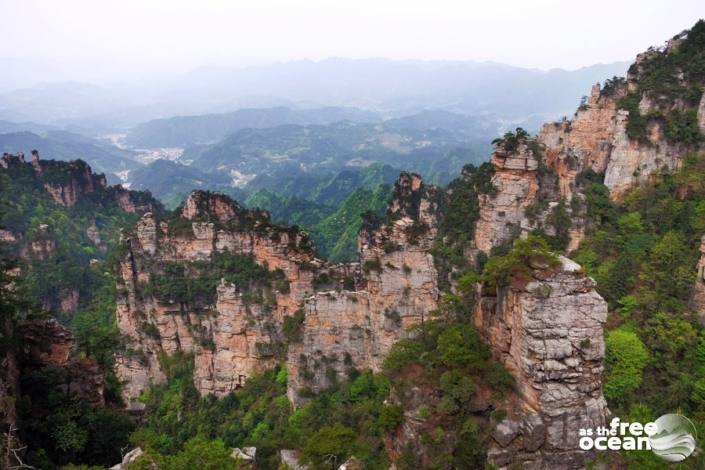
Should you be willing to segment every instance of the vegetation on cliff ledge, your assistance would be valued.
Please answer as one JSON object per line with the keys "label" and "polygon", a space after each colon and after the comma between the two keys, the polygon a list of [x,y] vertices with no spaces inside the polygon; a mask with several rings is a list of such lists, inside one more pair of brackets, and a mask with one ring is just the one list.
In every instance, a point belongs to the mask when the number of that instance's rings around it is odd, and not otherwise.
{"label": "vegetation on cliff ledge", "polygon": [[[666,139],[673,143],[680,143],[692,146],[702,143],[705,138],[700,131],[697,122],[697,108],[702,96],[702,85],[705,81],[705,21],[699,20],[684,36],[680,35],[674,40],[678,42],[673,49],[664,51],[650,50],[642,61],[631,66],[630,73],[638,77],[637,88],[618,101],[618,107],[630,111],[626,130],[630,138],[645,141],[648,124],[655,120],[663,125]],[[640,111],[639,104],[644,96],[655,103],[656,107],[644,116]]]}
{"label": "vegetation on cliff ledge", "polygon": [[[599,191],[600,183],[591,183],[591,209],[592,229],[574,257],[596,281],[598,290],[608,302],[611,309],[606,336],[606,371],[604,389],[611,410],[618,416],[644,422],[676,410],[694,420],[700,434],[705,432],[705,331],[690,303],[696,276],[701,238],[705,232],[705,154],[689,154],[684,158],[681,170],[653,175],[650,183],[630,191],[619,204],[612,203],[606,195],[606,188]],[[643,453],[630,453],[625,456],[635,468],[663,468],[658,461]],[[702,468],[704,458],[700,455],[685,462],[687,468]]]}
{"label": "vegetation on cliff ledge", "polygon": [[282,270],[270,270],[267,266],[256,263],[253,256],[235,254],[228,252],[216,253],[211,261],[177,262],[161,262],[150,275],[149,281],[141,286],[143,292],[165,302],[211,305],[216,301],[216,289],[221,280],[234,284],[239,291],[245,294],[243,300],[259,303],[263,302],[265,294],[272,295],[271,288],[286,293],[290,290]]}

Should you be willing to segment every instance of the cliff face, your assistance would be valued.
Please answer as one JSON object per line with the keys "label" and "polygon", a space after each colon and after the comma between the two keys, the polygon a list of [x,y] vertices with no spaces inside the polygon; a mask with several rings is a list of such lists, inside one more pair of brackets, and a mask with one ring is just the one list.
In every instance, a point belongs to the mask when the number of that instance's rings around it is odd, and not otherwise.
{"label": "cliff face", "polygon": [[483,194],[479,195],[480,215],[476,225],[474,241],[477,248],[487,254],[493,247],[517,237],[521,233],[522,227],[528,224],[525,214],[526,208],[536,202],[539,190],[538,165],[538,159],[533,150],[528,147],[526,140],[522,140],[515,149],[508,150],[503,144],[498,145],[491,158],[491,163],[494,168],[494,174],[491,181],[495,190],[494,194]]}
{"label": "cliff face", "polygon": [[[305,234],[272,225],[266,213],[246,211],[224,196],[196,192],[189,196],[179,217],[169,221],[160,221],[149,212],[138,223],[133,236],[125,241],[127,252],[120,264],[118,282],[119,296],[117,304],[118,325],[125,340],[128,352],[118,358],[117,375],[128,382],[124,392],[127,399],[135,399],[149,383],[165,380],[158,358],[161,353],[185,352],[195,354],[194,382],[201,393],[222,396],[239,386],[253,373],[272,366],[277,360],[274,353],[281,344],[281,327],[284,317],[293,315],[306,296],[311,294],[313,275],[308,263],[315,262]],[[278,287],[268,286],[265,299],[247,299],[248,286],[219,279],[209,287],[213,289],[211,299],[169,299],[159,292],[147,292],[145,287],[159,270],[176,263],[183,269],[213,262],[224,253],[248,256],[257,264],[283,275]],[[197,278],[200,274],[195,272],[190,276]]]}
{"label": "cliff face", "polygon": [[[128,220],[132,217],[129,213],[138,214],[161,209],[161,205],[147,193],[126,190],[119,186],[107,187],[104,175],[92,173],[90,166],[80,160],[69,162],[40,159],[38,152],[34,151],[31,163],[25,161],[23,154],[14,155],[4,154],[0,160],[0,175],[3,179],[0,195],[10,203],[4,212],[0,239],[10,245],[9,250],[24,261],[23,266],[38,273],[37,291],[38,299],[45,309],[70,314],[90,297],[85,284],[76,278],[89,271],[91,266],[106,254],[113,224],[117,219]],[[54,277],[52,271],[64,271]]]}
{"label": "cliff face", "polygon": [[696,268],[697,272],[696,278],[690,302],[691,306],[698,316],[701,323],[705,324],[705,236],[701,238],[700,255]]}
{"label": "cliff face", "polygon": [[87,163],[81,160],[67,161],[41,160],[37,151],[33,151],[32,162],[25,162],[24,154],[20,153],[16,155],[5,153],[0,160],[0,169],[12,171],[26,166],[31,168],[34,177],[56,204],[65,207],[73,207],[81,200],[86,198],[93,193],[107,193],[124,211],[132,213],[144,213],[157,208],[154,200],[150,197],[135,191],[130,191],[118,186],[108,187],[105,176],[101,174],[95,174]]}
{"label": "cliff face", "polygon": [[292,401],[298,401],[300,390],[317,392],[326,388],[338,377],[346,377],[351,368],[378,370],[391,346],[402,337],[409,326],[419,322],[435,308],[438,296],[437,276],[430,250],[437,231],[437,208],[434,199],[436,190],[425,186],[418,175],[402,174],[397,182],[386,218],[379,224],[364,226],[357,239],[362,267],[362,279],[356,290],[332,290],[317,293],[305,301],[305,318],[301,327],[301,341],[289,345],[288,358],[289,375],[288,394]]}
{"label": "cliff face", "polygon": [[594,290],[595,283],[583,274],[579,266],[566,258],[561,258],[561,267],[552,273],[535,268],[530,280],[513,280],[509,287],[500,288],[495,297],[480,292],[474,319],[476,326],[492,348],[493,356],[503,363],[515,380],[518,396],[508,402],[508,415],[495,429],[488,455],[489,461],[502,468],[517,462],[532,468],[571,469],[583,468],[588,454],[578,449],[579,429],[603,426],[609,413],[602,391],[602,379],[604,351],[603,328],[607,315],[607,304]]}
{"label": "cliff face", "polygon": [[[306,234],[272,225],[266,213],[245,210],[224,196],[201,192],[191,193],[178,217],[163,221],[151,214],[144,215],[125,244],[127,250],[119,266],[117,319],[127,350],[117,358],[117,375],[128,383],[124,390],[126,399],[133,400],[151,383],[165,380],[159,360],[161,353],[187,352],[195,355],[194,384],[201,393],[222,396],[242,385],[249,376],[280,361],[288,341],[289,395],[296,402],[301,390],[319,391],[329,386],[335,374],[342,379],[351,367],[378,369],[387,351],[408,327],[436,306],[436,273],[429,250],[436,233],[435,189],[425,187],[417,175],[402,174],[395,189],[395,196],[384,222],[368,224],[359,234],[360,263],[329,266],[314,258]],[[227,280],[229,270],[224,271],[207,286],[210,298],[174,299],[154,287],[161,272],[173,268],[175,262],[191,281],[203,280],[206,272],[212,272],[223,257],[238,256],[234,263],[241,266],[249,260],[275,277],[268,286],[238,285]],[[288,338],[283,337],[285,319],[293,325]]]}
{"label": "cliff face", "polygon": [[[602,88],[596,83],[571,120],[545,124],[534,139],[525,136],[517,138],[518,145],[507,145],[507,138],[499,142],[491,161],[495,171],[493,183],[497,191],[480,197],[480,218],[475,236],[476,248],[486,253],[492,248],[536,228],[536,221],[527,215],[527,209],[539,205],[538,220],[548,215],[547,204],[569,203],[576,197],[579,204],[584,198],[578,186],[578,176],[589,169],[600,174],[613,199],[620,200],[632,186],[645,182],[654,172],[678,169],[685,154],[705,149],[705,139],[692,136],[689,120],[691,113],[700,132],[705,134],[705,98],[702,93],[703,84],[697,75],[690,76],[671,63],[680,60],[672,59],[688,36],[680,35],[673,39],[661,50],[654,50],[638,55],[626,78],[608,80]],[[572,213],[568,251],[577,248],[585,227],[580,212]],[[666,69],[672,80],[664,90],[658,89],[658,74]],[[542,178],[542,174],[550,173],[551,178]]]}
{"label": "cliff face", "polygon": [[45,366],[53,366],[59,378],[58,382],[62,392],[72,399],[82,400],[96,406],[101,406],[105,404],[104,392],[105,384],[104,372],[94,359],[84,358],[71,358],[71,353],[75,343],[74,335],[54,319],[40,320],[22,323],[17,328],[20,348],[19,353],[19,361],[23,372],[28,370],[41,368]]}

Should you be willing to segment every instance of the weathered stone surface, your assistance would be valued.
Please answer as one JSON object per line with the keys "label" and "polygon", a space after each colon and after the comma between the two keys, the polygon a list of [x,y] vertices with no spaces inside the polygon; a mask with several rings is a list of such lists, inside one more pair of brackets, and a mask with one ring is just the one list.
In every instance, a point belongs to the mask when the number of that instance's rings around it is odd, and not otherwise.
{"label": "weathered stone surface", "polygon": [[54,319],[49,319],[21,323],[17,328],[21,354],[20,361],[23,370],[43,367],[48,365],[55,366],[55,370],[58,376],[59,389],[69,397],[81,400],[99,406],[104,404],[104,395],[105,381],[104,372],[94,359],[71,359],[71,354],[75,341],[73,334]]}
{"label": "weathered stone surface", "polygon": [[27,250],[23,250],[24,257],[32,257],[38,260],[46,260],[52,255],[56,248],[56,244],[49,225],[45,224],[40,224],[29,242],[29,254]]}
{"label": "weathered stone surface", "polygon": [[351,457],[338,467],[338,470],[364,470],[364,467],[362,463],[357,459],[355,457]]}
{"label": "weathered stone surface", "polygon": [[697,114],[697,120],[699,129],[701,133],[705,135],[705,93],[703,93],[698,107]]}
{"label": "weathered stone surface", "polygon": [[613,147],[605,173],[604,183],[610,190],[613,198],[618,199],[630,188],[637,183],[646,181],[651,173],[662,168],[672,169],[678,166],[685,153],[683,146],[670,144],[664,139],[663,130],[658,122],[651,122],[647,128],[648,144],[632,140],[627,136],[626,127],[629,114],[626,110],[618,110],[616,117],[616,123],[612,143]]}
{"label": "weathered stone surface", "polygon": [[532,150],[527,147],[526,143],[522,143],[515,152],[506,152],[501,146],[497,148],[491,159],[495,172],[492,178],[492,184],[495,189],[495,194],[483,194],[479,196],[480,212],[475,231],[474,239],[476,248],[488,254],[492,247],[517,237],[521,232],[522,222],[525,218],[525,209],[536,201],[539,189],[539,181],[537,175],[538,162]]}
{"label": "weathered stone surface", "polygon": [[0,229],[0,241],[8,243],[13,243],[17,241],[17,236],[12,232],[8,230],[2,229]]}
{"label": "weathered stone surface", "polygon": [[358,239],[365,289],[319,292],[306,300],[304,322],[301,342],[289,346],[288,359],[289,376],[288,395],[295,403],[299,401],[298,392],[303,389],[319,392],[330,386],[330,376],[345,377],[351,368],[378,370],[392,345],[406,334],[408,327],[421,321],[424,315],[436,307],[438,294],[437,275],[430,251],[437,229],[437,209],[433,200],[434,189],[425,186],[418,175],[402,173],[397,183],[385,223],[378,227],[363,227]]}
{"label": "weathered stone surface", "polygon": [[64,365],[68,362],[75,341],[72,333],[64,327],[60,325],[56,319],[48,319],[50,320],[28,322],[23,324],[18,327],[19,334],[22,339],[21,345],[27,360],[37,363],[43,364]]}
{"label": "weathered stone surface", "polygon": [[121,463],[117,464],[110,468],[110,470],[128,470],[129,464],[135,461],[144,453],[140,446],[125,454]]}
{"label": "weathered stone surface", "polygon": [[[124,397],[132,402],[149,384],[162,382],[165,378],[158,360],[160,353],[188,352],[195,355],[194,384],[201,393],[222,396],[241,386],[249,376],[274,365],[278,360],[275,353],[282,343],[281,326],[285,317],[293,314],[312,292],[313,273],[306,264],[315,262],[305,234],[272,226],[264,213],[247,211],[223,196],[196,191],[187,199],[182,212],[184,219],[191,221],[191,230],[183,233],[171,233],[166,222],[159,222],[154,214],[146,213],[136,225],[134,236],[125,242],[129,249],[120,266],[118,278],[119,297],[117,303],[118,326],[127,343],[128,351],[117,358],[117,374],[125,380]],[[217,288],[214,305],[194,305],[169,303],[149,295],[141,295],[140,285],[149,280],[151,267],[158,263],[175,261],[189,263],[208,260],[222,252],[251,255],[258,264],[265,265],[271,270],[282,270],[288,286],[287,292],[274,291],[276,305],[272,306],[246,301],[237,286],[222,282]]]}
{"label": "weathered stone surface", "polygon": [[245,447],[243,448],[234,448],[230,456],[232,458],[236,460],[242,464],[249,465],[253,465],[256,460],[256,455],[257,447]]}
{"label": "weathered stone surface", "polygon": [[561,257],[562,267],[549,276],[536,277],[521,288],[516,285],[501,288],[495,297],[483,296],[478,303],[474,323],[492,348],[493,356],[502,362],[515,379],[519,396],[516,402],[508,404],[508,417],[493,434],[498,447],[490,452],[490,461],[501,467],[514,463],[533,461],[552,469],[582,468],[587,454],[578,448],[579,429],[603,425],[609,413],[602,391],[602,378],[604,350],[603,327],[607,314],[607,303],[594,291],[594,282],[583,274],[580,265]]}
{"label": "weathered stone surface", "polygon": [[281,449],[278,454],[281,464],[293,470],[307,470],[308,466],[299,463],[300,456],[298,450],[285,449]]}
{"label": "weathered stone surface", "polygon": [[492,433],[492,436],[503,448],[509,445],[519,433],[520,427],[520,423],[508,418],[500,422],[495,428]]}
{"label": "weathered stone surface", "polygon": [[100,232],[94,220],[86,229],[86,235],[91,242],[104,254],[107,250],[107,246],[100,237]]}
{"label": "weathered stone surface", "polygon": [[[269,228],[267,213],[247,211],[225,197],[196,192],[188,198],[182,212],[183,218],[191,221],[191,230],[172,233],[165,221],[159,222],[153,214],[145,214],[137,224],[133,236],[125,240],[128,250],[118,270],[117,324],[126,341],[127,351],[117,357],[117,374],[125,381],[124,394],[128,402],[134,400],[148,385],[165,379],[158,360],[160,353],[190,352],[195,356],[194,384],[201,393],[222,396],[243,385],[248,377],[278,363],[284,319],[300,309],[305,313],[300,342],[288,345],[289,397],[296,402],[299,389],[323,390],[328,386],[331,372],[344,378],[351,367],[378,369],[387,352],[404,331],[435,307],[437,298],[436,271],[429,251],[437,230],[434,189],[426,187],[418,176],[404,173],[400,177],[387,221],[379,227],[366,226],[360,233],[359,246],[364,274],[359,263],[329,266],[314,258],[304,234],[289,230]],[[273,270],[282,270],[289,287],[286,292],[275,292],[273,305],[246,302],[237,286],[223,282],[218,286],[214,305],[171,304],[141,292],[140,286],[148,281],[154,264],[170,261],[189,262],[210,260],[216,253],[227,252],[252,255],[256,262]],[[314,275],[330,279],[330,290],[314,293]]]}
{"label": "weathered stone surface", "polygon": [[[74,206],[82,195],[96,191],[98,189],[104,189],[108,186],[104,174],[96,175],[92,173],[90,166],[81,160],[77,160],[64,164],[68,167],[61,170],[69,175],[63,182],[58,182],[54,180],[44,182],[44,188],[51,196],[56,203],[66,207],[70,207]],[[55,161],[43,161],[37,160],[33,165],[35,171],[41,175],[45,172],[50,171],[55,165]]]}
{"label": "weathered stone surface", "polygon": [[[662,53],[667,54],[677,49],[678,41],[672,39],[663,51],[651,50],[638,55],[625,80],[611,82],[609,86],[601,89],[599,83],[593,86],[590,96],[579,108],[572,119],[543,125],[536,138],[536,148],[542,149],[544,167],[556,176],[558,191],[546,191],[546,184],[556,184],[548,179],[537,179],[535,169],[525,157],[526,150],[521,148],[507,154],[500,143],[492,158],[495,174],[493,181],[496,191],[495,195],[480,196],[480,218],[475,235],[476,248],[486,253],[493,247],[529,232],[535,227],[525,216],[526,209],[537,201],[537,194],[543,194],[542,203],[556,203],[562,199],[569,203],[575,196],[583,200],[576,182],[577,176],[585,169],[604,174],[604,183],[609,189],[613,199],[619,201],[632,186],[646,182],[654,172],[678,168],[687,152],[703,150],[704,146],[670,142],[665,136],[664,120],[649,119],[644,139],[632,139],[627,135],[628,111],[619,108],[619,101],[629,93],[637,91],[644,72],[644,62]],[[667,114],[674,111],[685,112],[695,108],[682,98],[654,97],[645,92],[641,97],[638,108],[641,115],[645,116],[653,113]],[[586,222],[577,214],[572,214],[572,222],[569,228],[569,252],[577,248],[584,232]],[[705,133],[705,96],[696,108],[699,128]],[[538,213],[539,219],[546,216]]]}

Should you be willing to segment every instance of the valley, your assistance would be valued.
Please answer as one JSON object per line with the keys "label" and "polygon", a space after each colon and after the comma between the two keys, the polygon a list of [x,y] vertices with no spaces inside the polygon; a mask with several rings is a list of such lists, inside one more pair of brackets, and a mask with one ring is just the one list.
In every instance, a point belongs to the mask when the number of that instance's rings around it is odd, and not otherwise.
{"label": "valley", "polygon": [[[65,122],[0,124],[0,241],[0,467],[74,470],[209,469],[512,469],[544,470],[675,468],[652,451],[580,449],[581,430],[607,426],[617,416],[624,422],[650,422],[667,413],[687,415],[699,435],[705,435],[705,98],[705,21],[700,20],[662,45],[639,54],[622,77],[603,65],[576,72],[586,96],[571,96],[575,112],[566,118],[556,113],[575,83],[557,89],[558,72],[535,73],[483,64],[474,87],[457,87],[457,71],[408,63],[354,61],[350,67],[388,70],[398,87],[383,97],[375,85],[350,106],[360,75],[346,82],[326,107],[255,107],[139,121],[123,116],[119,126],[102,120],[87,130],[88,115]],[[448,74],[444,93],[407,98],[407,87]],[[676,468],[703,469],[705,455],[699,447]],[[280,82],[271,77],[259,89],[241,72],[242,89],[278,91]],[[288,94],[304,102],[315,82],[301,79]],[[335,60],[297,65],[305,71],[330,66],[329,76],[340,76]],[[472,100],[492,79],[498,83],[481,103]],[[525,87],[511,95],[502,87],[521,79]],[[408,85],[390,71],[398,67],[409,72]],[[508,110],[517,98],[527,99],[515,112]],[[319,98],[333,92],[320,84]]]}

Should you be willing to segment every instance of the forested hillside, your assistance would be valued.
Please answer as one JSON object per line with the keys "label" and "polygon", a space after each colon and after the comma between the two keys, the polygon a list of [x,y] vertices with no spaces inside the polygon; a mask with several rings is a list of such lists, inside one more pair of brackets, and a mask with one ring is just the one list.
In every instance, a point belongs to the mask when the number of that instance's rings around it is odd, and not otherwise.
{"label": "forested hillside", "polygon": [[[411,469],[702,469],[705,465],[702,441],[684,461],[672,465],[652,451],[579,449],[580,430],[608,426],[612,418],[644,424],[671,412],[691,419],[700,437],[705,432],[705,20],[688,30],[638,56],[626,78],[614,77],[594,86],[570,119],[545,124],[534,136],[520,127],[494,140],[489,162],[462,164],[454,132],[427,128],[427,115],[395,124],[420,133],[404,139],[392,126],[343,123],[241,130],[218,143],[189,150],[189,158],[238,178],[254,174],[255,189],[239,202],[220,192],[195,190],[168,211],[148,194],[109,185],[83,161],[63,162],[5,154],[0,167],[2,262],[0,269],[0,363],[0,464],[66,470],[105,468],[127,459],[121,470],[160,469]],[[161,163],[164,174],[180,173],[179,185],[201,180],[201,170],[182,173],[175,163]],[[166,181],[143,176],[143,184],[173,195]],[[349,166],[366,152],[379,163]],[[397,167],[429,170],[430,179]]]}

